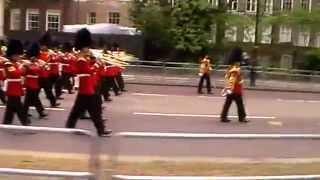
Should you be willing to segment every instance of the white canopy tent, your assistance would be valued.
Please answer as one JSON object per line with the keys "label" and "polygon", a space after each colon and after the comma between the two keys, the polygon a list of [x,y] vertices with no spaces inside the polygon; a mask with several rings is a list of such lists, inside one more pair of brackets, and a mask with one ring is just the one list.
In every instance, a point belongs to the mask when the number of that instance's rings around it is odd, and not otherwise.
{"label": "white canopy tent", "polygon": [[126,35],[136,35],[141,34],[134,28],[126,27],[115,24],[109,24],[105,23],[103,24],[97,24],[89,25],[85,24],[79,25],[64,25],[63,30],[63,32],[67,32],[74,33],[83,28],[87,28],[92,34],[107,34]]}

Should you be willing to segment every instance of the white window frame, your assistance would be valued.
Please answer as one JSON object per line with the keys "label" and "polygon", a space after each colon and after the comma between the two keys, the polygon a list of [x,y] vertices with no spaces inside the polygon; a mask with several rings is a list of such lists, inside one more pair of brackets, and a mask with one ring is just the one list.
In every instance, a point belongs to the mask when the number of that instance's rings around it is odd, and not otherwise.
{"label": "white window frame", "polygon": [[26,28],[25,26],[26,31],[30,31],[29,22],[29,13],[32,13],[40,15],[39,16],[39,31],[41,27],[41,23],[40,25],[41,22],[40,13],[39,9],[27,9],[26,12]]}
{"label": "white window frame", "polygon": [[238,30],[237,26],[232,26],[228,28],[225,30],[225,39],[228,41],[232,42],[236,42],[237,40],[237,30]]}
{"label": "white window frame", "polygon": [[[257,0],[246,0],[246,12],[256,12],[257,10]],[[250,7],[248,10],[248,3],[250,3]]]}
{"label": "white window frame", "polygon": [[[312,8],[312,0],[308,0],[308,11],[311,12]],[[302,4],[303,0],[300,0],[300,5],[302,9]]]}
{"label": "white window frame", "polygon": [[59,10],[47,10],[46,13],[46,31],[50,30],[49,29],[49,15],[59,16],[58,17],[58,31],[56,32],[60,32],[61,30],[61,11]]}
{"label": "white window frame", "polygon": [[306,47],[308,47],[310,43],[310,41],[311,35],[310,30],[308,30],[304,29],[304,30],[299,31],[298,35],[297,46]]}
{"label": "white window frame", "polygon": [[[93,24],[96,24],[97,22],[97,13],[96,12],[89,12],[87,15],[87,24],[91,24],[89,25]],[[92,15],[91,17],[92,14],[92,13],[96,14],[95,15],[94,19]],[[93,18],[95,22],[93,23],[92,24],[93,20],[92,22]]]}
{"label": "white window frame", "polygon": [[[108,14],[108,23],[115,24],[120,24],[121,20],[121,13],[118,11],[109,11]],[[120,14],[119,15],[118,19],[119,17],[119,22],[117,23],[111,23],[111,16],[109,15],[114,14],[116,13]],[[113,16],[112,18],[114,18]]]}
{"label": "white window frame", "polygon": [[[230,2],[231,1],[231,2],[230,9],[228,10],[233,11],[238,11],[239,7],[239,0],[231,0],[227,0],[227,4],[229,4]],[[234,8],[235,4],[237,5],[236,8]]]}
{"label": "white window frame", "polygon": [[280,25],[279,38],[279,42],[281,43],[285,43],[292,42],[292,28],[288,26],[282,25],[281,27]]}
{"label": "white window frame", "polygon": [[246,27],[243,32],[243,42],[254,42],[255,40],[255,26],[251,25],[253,26]]}
{"label": "white window frame", "polygon": [[266,0],[266,3],[264,7],[265,7],[264,12],[265,13],[270,15],[273,14],[273,8],[274,0]]}
{"label": "white window frame", "polygon": [[270,24],[269,26],[263,27],[262,33],[261,36],[261,43],[264,44],[271,44],[272,38],[272,28],[273,28]]}
{"label": "white window frame", "polygon": [[[284,1],[289,1],[287,0],[281,0],[281,11],[285,10],[284,9]],[[291,7],[290,11],[292,11],[294,6],[294,0],[290,0],[291,2]]]}
{"label": "white window frame", "polygon": [[320,33],[317,33],[316,36],[315,41],[315,45],[314,45],[316,48],[320,48]]}
{"label": "white window frame", "polygon": [[211,7],[218,7],[218,1],[220,0],[208,0],[208,3],[212,4],[211,5]]}
{"label": "white window frame", "polygon": [[[10,9],[10,30],[12,31],[16,31],[21,30],[21,9],[16,8],[14,9]],[[20,18],[19,19],[18,22],[16,21],[16,17]]]}

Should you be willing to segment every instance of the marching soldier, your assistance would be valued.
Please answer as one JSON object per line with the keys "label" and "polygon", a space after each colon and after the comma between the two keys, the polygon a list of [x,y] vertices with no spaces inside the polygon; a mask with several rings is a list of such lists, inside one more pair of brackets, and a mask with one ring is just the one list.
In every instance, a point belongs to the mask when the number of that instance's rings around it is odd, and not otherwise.
{"label": "marching soldier", "polygon": [[228,112],[232,101],[235,101],[237,105],[238,110],[239,122],[244,123],[250,122],[246,119],[246,114],[243,102],[242,93],[243,95],[242,88],[243,82],[241,74],[240,64],[243,60],[242,56],[242,52],[241,48],[237,47],[233,49],[232,49],[228,62],[229,63],[229,67],[226,73],[225,78],[225,87],[222,94],[226,96],[226,100],[221,114],[221,122],[226,123],[230,122],[230,121],[227,117]]}
{"label": "marching soldier", "polygon": [[86,29],[82,29],[77,32],[75,42],[75,48],[80,51],[77,56],[77,62],[76,64],[77,74],[79,78],[79,85],[78,94],[67,121],[66,126],[68,128],[75,128],[77,121],[83,112],[88,111],[91,118],[97,130],[98,135],[102,137],[107,137],[111,135],[112,131],[110,130],[106,130],[99,111],[101,111],[97,107],[97,101],[95,91],[96,86],[95,80],[92,75],[95,73],[94,69],[90,63],[90,52],[89,48],[92,44],[91,33]]}
{"label": "marching soldier", "polygon": [[12,124],[15,112],[17,114],[19,119],[21,122],[21,124],[27,126],[31,124],[30,120],[28,120],[27,115],[23,109],[23,105],[21,101],[21,98],[24,94],[22,80],[22,76],[23,72],[21,68],[21,65],[17,62],[21,60],[21,57],[20,57],[23,53],[23,46],[21,42],[17,40],[10,40],[6,54],[7,58],[11,61],[7,61],[3,64],[5,64],[5,71],[7,82],[7,87],[6,94],[8,98],[5,112],[4,117],[3,124]]}
{"label": "marching soldier", "polygon": [[49,67],[47,63],[49,59],[49,54],[48,47],[51,43],[51,36],[48,32],[44,34],[39,41],[40,47],[40,53],[38,58],[40,62],[41,68],[40,74],[39,77],[40,88],[43,89],[44,89],[44,91],[48,100],[50,101],[51,107],[57,107],[61,104],[59,103],[57,103],[56,100],[55,96],[53,95],[52,88],[50,88],[49,75]]}
{"label": "marching soldier", "polygon": [[30,60],[30,64],[25,65],[25,81],[26,93],[24,103],[24,110],[26,114],[28,114],[29,108],[30,106],[34,106],[39,114],[39,118],[42,119],[48,115],[44,113],[44,109],[43,106],[39,97],[40,88],[39,81],[39,77],[41,69],[40,65],[39,65],[37,57],[39,56],[40,46],[36,43],[35,43],[31,45],[26,54],[27,59]]}
{"label": "marching soldier", "polygon": [[200,65],[200,71],[199,73],[200,79],[198,87],[198,92],[199,94],[203,94],[202,89],[204,80],[206,80],[207,88],[207,93],[210,94],[212,93],[211,88],[210,76],[211,66],[209,57],[207,55],[201,60]]}
{"label": "marching soldier", "polygon": [[55,91],[55,97],[57,100],[61,100],[64,98],[61,98],[62,92],[62,88],[61,81],[59,73],[59,66],[61,61],[61,57],[58,51],[58,46],[60,45],[56,42],[53,46],[53,51],[49,56],[49,58],[47,62],[49,66],[49,79],[51,91],[54,89]]}
{"label": "marching soldier", "polygon": [[0,99],[4,105],[5,103],[6,105],[6,98],[5,93],[3,89],[5,78],[5,64],[4,64],[7,60],[7,59],[1,56],[0,57]]}
{"label": "marching soldier", "polygon": [[65,43],[63,46],[63,51],[64,55],[61,60],[62,70],[61,80],[62,86],[68,90],[69,94],[73,94],[73,86],[71,80],[71,79],[74,75],[74,65],[76,61],[76,57],[75,56],[72,52],[72,45],[69,43]]}

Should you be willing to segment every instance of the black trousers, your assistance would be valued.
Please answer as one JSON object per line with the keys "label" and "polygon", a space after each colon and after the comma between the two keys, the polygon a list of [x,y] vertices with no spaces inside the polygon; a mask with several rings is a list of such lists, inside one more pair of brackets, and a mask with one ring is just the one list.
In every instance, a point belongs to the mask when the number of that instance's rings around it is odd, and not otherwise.
{"label": "black trousers", "polygon": [[50,89],[54,89],[55,91],[55,97],[58,98],[62,95],[62,82],[59,75],[57,74],[50,74],[49,77],[49,81]]}
{"label": "black trousers", "polygon": [[235,101],[237,106],[238,111],[239,121],[244,120],[246,116],[245,108],[244,107],[242,95],[232,94],[230,94],[226,96],[226,100],[221,114],[221,118],[222,120],[226,120],[227,118],[228,112],[231,105],[233,101]]}
{"label": "black trousers", "polygon": [[4,105],[5,103],[6,105],[6,97],[5,93],[2,89],[1,87],[0,90],[0,99]]}
{"label": "black trousers", "polygon": [[101,93],[104,97],[105,101],[107,99],[109,99],[110,95],[110,89],[114,89],[113,90],[115,94],[115,95],[119,95],[119,90],[118,86],[115,81],[115,78],[113,77],[103,77],[102,82],[101,89]]}
{"label": "black trousers", "polygon": [[52,88],[50,88],[50,86],[49,79],[47,78],[39,78],[39,83],[42,90],[43,88],[46,95],[46,97],[50,102],[51,106],[57,105],[56,104],[56,99],[54,95],[53,96]]}
{"label": "black trousers", "polygon": [[72,92],[73,86],[71,81],[72,75],[73,74],[62,72],[62,74],[60,78],[60,82],[62,87],[63,88],[67,89],[69,92],[70,93]]}
{"label": "black trousers", "polygon": [[42,115],[44,111],[44,110],[43,106],[39,97],[39,90],[29,89],[27,88],[24,102],[24,106],[23,108],[26,114],[28,114],[30,105],[31,106],[34,106],[39,114],[40,115]]}
{"label": "black trousers", "polygon": [[67,128],[75,128],[76,124],[82,113],[88,111],[91,118],[96,128],[99,135],[103,133],[105,128],[101,117],[100,110],[97,106],[97,96],[95,95],[80,95],[78,94],[76,98],[75,102],[68,118],[66,125]]}
{"label": "black trousers", "polygon": [[124,80],[122,76],[122,74],[118,74],[120,75],[116,76],[116,78],[115,78],[120,90],[120,91],[124,91],[125,87]]}
{"label": "black trousers", "polygon": [[206,73],[204,74],[200,77],[200,79],[198,87],[198,91],[199,93],[203,91],[202,90],[204,80],[206,80],[207,90],[208,93],[211,93],[211,87],[210,74]]}
{"label": "black trousers", "polygon": [[13,122],[14,114],[16,113],[22,125],[29,125],[30,123],[30,122],[27,117],[27,115],[24,110],[23,107],[23,105],[21,101],[21,97],[8,96],[8,99],[4,116],[3,124],[12,124]]}

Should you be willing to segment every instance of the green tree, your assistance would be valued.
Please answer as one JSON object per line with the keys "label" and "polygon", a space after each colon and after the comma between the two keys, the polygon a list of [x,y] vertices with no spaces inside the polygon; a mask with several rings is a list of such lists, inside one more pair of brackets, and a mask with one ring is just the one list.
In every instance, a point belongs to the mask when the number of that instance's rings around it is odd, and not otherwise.
{"label": "green tree", "polygon": [[171,14],[172,20],[172,25],[171,32],[173,35],[173,37],[175,48],[181,50],[193,53],[199,52],[209,47],[209,40],[213,38],[211,38],[211,29],[215,19],[216,10],[210,7],[207,0],[200,0],[196,1],[180,1],[177,5],[173,10]]}
{"label": "green tree", "polygon": [[171,47],[171,39],[170,34],[171,20],[169,14],[170,13],[167,7],[163,7],[160,3],[155,2],[135,0],[133,1],[129,10],[131,21],[133,22],[137,29],[141,31],[147,41],[158,47]]}

